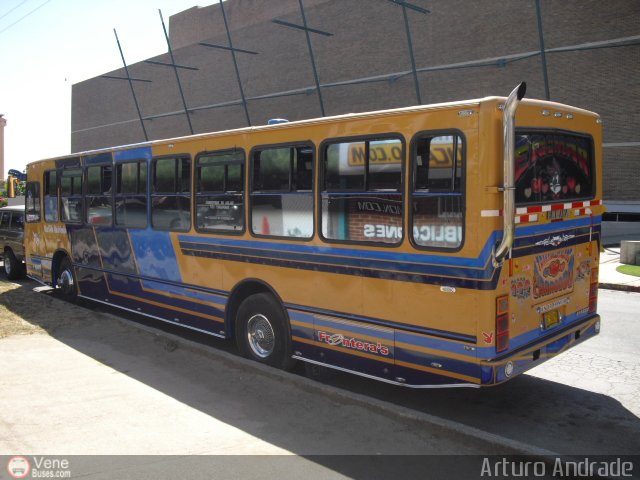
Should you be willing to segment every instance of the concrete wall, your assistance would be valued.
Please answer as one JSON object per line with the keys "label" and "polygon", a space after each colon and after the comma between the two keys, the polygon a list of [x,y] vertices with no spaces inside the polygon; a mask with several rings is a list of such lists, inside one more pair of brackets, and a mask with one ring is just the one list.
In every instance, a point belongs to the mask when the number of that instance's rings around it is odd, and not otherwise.
{"label": "concrete wall", "polygon": [[[604,120],[605,161],[604,188],[606,200],[638,200],[640,145],[640,78],[637,73],[640,62],[640,3],[636,0],[570,0],[564,1],[540,0],[547,65],[550,99],[599,112]],[[538,31],[535,0],[485,0],[478,2],[463,0],[412,0],[414,4],[432,11],[427,15],[407,10],[417,69],[431,69],[418,73],[422,104],[494,95],[505,95],[521,80],[528,81],[528,97],[545,98],[545,89]],[[308,26],[332,33],[330,37],[311,35],[327,115],[406,106],[418,103],[410,68],[402,7],[385,0],[303,0]],[[260,53],[256,55],[237,53],[238,64],[252,124],[264,124],[269,118],[282,117],[292,120],[321,116],[304,32],[272,23],[273,18],[302,24],[298,0],[227,0],[225,8],[235,47]],[[177,64],[198,67],[199,71],[179,71],[195,133],[247,126],[230,52],[199,46],[197,41],[228,45],[220,8],[217,3],[209,7],[193,8],[170,18],[170,32]],[[145,140],[127,82],[97,77],[72,86],[72,150],[79,151]],[[132,76],[153,81],[134,84],[150,140],[189,134],[189,128],[171,68],[139,63],[129,67]],[[278,92],[290,92],[288,96],[263,98]],[[153,58],[168,63],[167,54]],[[362,82],[343,85],[335,83],[358,80]],[[123,69],[108,74],[124,76]],[[462,63],[467,68],[446,68]],[[528,58],[514,59],[527,53],[533,52]],[[613,44],[593,44],[619,39]],[[397,71],[404,75],[387,77]],[[374,82],[375,76],[388,76]]]}

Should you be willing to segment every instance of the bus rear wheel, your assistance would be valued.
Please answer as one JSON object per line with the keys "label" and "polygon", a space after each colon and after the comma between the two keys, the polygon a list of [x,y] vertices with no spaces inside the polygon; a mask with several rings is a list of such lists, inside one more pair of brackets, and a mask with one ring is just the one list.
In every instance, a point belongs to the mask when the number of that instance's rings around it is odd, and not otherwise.
{"label": "bus rear wheel", "polygon": [[271,294],[266,293],[252,294],[242,302],[238,310],[236,320],[236,342],[239,350],[242,355],[258,362],[286,370],[291,369],[296,362],[291,358],[292,352],[290,328],[281,305]]}
{"label": "bus rear wheel", "polygon": [[60,263],[58,270],[58,275],[56,281],[56,291],[61,298],[72,303],[76,301],[78,292],[75,275],[71,261],[67,256]]}

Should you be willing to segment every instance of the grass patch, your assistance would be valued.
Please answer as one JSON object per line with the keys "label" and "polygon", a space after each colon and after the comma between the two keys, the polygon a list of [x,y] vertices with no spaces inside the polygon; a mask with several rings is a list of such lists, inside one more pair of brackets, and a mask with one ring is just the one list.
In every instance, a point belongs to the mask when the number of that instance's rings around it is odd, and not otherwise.
{"label": "grass patch", "polygon": [[634,265],[622,265],[618,267],[617,266],[616,270],[621,273],[634,276],[640,277],[640,266]]}
{"label": "grass patch", "polygon": [[8,307],[8,305],[13,305],[18,303],[16,296],[25,297],[25,295],[19,293],[20,285],[4,281],[0,281],[0,339],[13,335],[27,335],[35,333],[45,333],[42,328],[26,321],[18,314]]}

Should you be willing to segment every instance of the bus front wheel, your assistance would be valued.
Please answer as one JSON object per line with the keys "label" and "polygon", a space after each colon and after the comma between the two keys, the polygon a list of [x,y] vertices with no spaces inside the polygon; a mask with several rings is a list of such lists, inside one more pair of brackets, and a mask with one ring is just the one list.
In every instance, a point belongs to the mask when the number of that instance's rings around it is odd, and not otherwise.
{"label": "bus front wheel", "polygon": [[244,356],[264,364],[287,370],[291,369],[295,362],[291,357],[292,353],[290,329],[281,305],[273,296],[267,293],[252,294],[244,300],[239,307],[236,319],[236,341],[239,351]]}
{"label": "bus front wheel", "polygon": [[76,280],[71,261],[67,256],[61,262],[58,269],[58,274],[56,282],[56,291],[65,301],[74,302],[77,300],[77,293],[78,293]]}

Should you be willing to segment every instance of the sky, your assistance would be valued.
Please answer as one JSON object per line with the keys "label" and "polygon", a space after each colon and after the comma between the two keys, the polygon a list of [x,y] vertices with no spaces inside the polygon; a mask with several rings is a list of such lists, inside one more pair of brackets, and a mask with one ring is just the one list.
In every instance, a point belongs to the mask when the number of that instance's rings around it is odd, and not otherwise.
{"label": "sky", "polygon": [[0,112],[8,123],[5,129],[5,170],[2,174],[4,179],[9,169],[24,170],[26,163],[70,153],[71,107],[71,85],[122,67],[122,62],[113,31],[116,28],[128,65],[167,52],[167,47],[158,12],[160,8],[168,29],[171,15],[195,6],[210,5],[218,0],[0,0]]}

